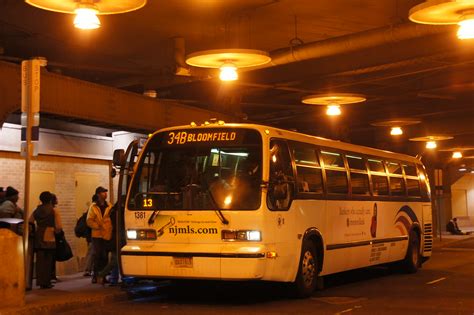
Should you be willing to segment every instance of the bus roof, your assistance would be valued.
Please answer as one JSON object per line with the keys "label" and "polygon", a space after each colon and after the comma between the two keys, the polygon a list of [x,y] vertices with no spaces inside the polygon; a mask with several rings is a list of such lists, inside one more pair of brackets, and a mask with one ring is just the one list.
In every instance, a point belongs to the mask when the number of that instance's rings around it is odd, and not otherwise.
{"label": "bus roof", "polygon": [[216,123],[218,122],[200,125],[184,125],[165,128],[158,130],[156,133],[175,130],[190,130],[200,128],[208,129],[217,128],[245,128],[258,130],[261,134],[268,135],[269,138],[274,137],[281,138],[315,144],[315,145],[324,146],[346,151],[358,152],[358,153],[391,159],[396,159],[403,160],[419,164],[422,164],[418,158],[405,154],[388,151],[344,142],[310,135],[293,131],[258,124],[242,123]]}

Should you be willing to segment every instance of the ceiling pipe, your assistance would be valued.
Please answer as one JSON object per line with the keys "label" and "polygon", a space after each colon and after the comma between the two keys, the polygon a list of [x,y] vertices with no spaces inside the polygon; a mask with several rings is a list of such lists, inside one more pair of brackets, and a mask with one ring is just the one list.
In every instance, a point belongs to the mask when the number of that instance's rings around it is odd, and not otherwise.
{"label": "ceiling pipe", "polygon": [[411,39],[450,31],[452,28],[445,26],[436,26],[411,23],[406,23],[388,27],[384,27],[343,36],[304,44],[287,48],[278,49],[270,52],[271,62],[259,68],[264,68],[312,59],[330,56],[338,54],[351,52],[388,44],[392,44]]}

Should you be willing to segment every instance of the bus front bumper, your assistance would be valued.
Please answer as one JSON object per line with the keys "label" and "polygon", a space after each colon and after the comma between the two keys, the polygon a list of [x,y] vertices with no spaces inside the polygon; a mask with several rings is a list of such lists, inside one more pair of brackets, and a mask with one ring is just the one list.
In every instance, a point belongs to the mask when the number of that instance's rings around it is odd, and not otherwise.
{"label": "bus front bumper", "polygon": [[258,280],[264,277],[267,262],[265,246],[260,244],[237,244],[209,244],[205,245],[189,244],[184,245],[170,244],[160,244],[160,246],[128,245],[121,249],[121,260],[123,273],[127,276],[158,278],[206,279],[227,280]]}

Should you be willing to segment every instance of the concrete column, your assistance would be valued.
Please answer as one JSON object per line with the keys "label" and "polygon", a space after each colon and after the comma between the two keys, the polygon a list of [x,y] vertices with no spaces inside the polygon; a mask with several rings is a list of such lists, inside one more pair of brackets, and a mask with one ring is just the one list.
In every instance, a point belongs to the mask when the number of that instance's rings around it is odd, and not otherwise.
{"label": "concrete column", "polygon": [[22,238],[10,230],[8,229],[0,229],[0,257],[2,257],[2,266],[0,269],[0,300],[3,307],[14,307],[23,306],[25,303],[25,283],[24,268],[23,249]]}

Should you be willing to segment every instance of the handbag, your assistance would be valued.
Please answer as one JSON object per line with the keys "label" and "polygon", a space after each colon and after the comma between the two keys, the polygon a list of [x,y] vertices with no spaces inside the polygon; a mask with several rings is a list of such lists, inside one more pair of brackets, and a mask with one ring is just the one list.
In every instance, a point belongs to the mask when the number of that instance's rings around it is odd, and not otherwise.
{"label": "handbag", "polygon": [[66,261],[73,257],[72,249],[71,248],[69,244],[65,238],[64,233],[62,230],[61,232],[55,235],[56,239],[56,241],[55,260],[61,262]]}

